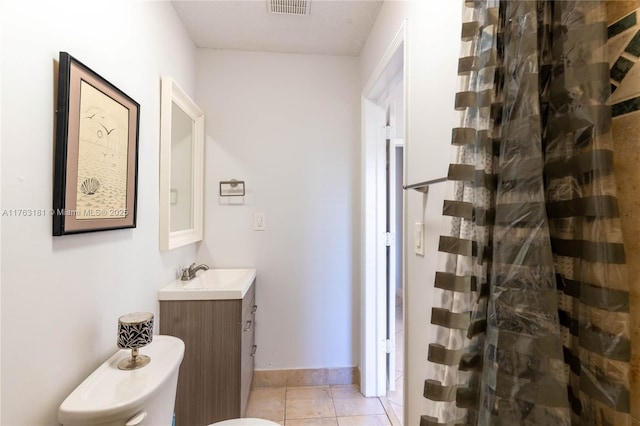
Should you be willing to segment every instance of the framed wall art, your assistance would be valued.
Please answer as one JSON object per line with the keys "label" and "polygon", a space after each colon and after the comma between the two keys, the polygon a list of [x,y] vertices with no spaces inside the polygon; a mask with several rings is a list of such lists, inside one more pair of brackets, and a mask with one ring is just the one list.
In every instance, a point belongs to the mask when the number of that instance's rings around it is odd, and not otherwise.
{"label": "framed wall art", "polygon": [[138,145],[140,105],[130,97],[66,52],[60,52],[53,199],[53,236],[69,234],[127,228],[134,228],[136,224]]}

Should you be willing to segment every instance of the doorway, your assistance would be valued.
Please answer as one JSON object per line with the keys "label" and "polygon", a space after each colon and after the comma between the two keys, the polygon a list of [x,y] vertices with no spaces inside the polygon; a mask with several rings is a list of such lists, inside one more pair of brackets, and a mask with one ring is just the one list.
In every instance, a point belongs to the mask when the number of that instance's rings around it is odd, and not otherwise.
{"label": "doorway", "polygon": [[405,368],[404,333],[404,286],[403,225],[405,196],[402,187],[404,172],[404,159],[407,154],[405,131],[406,126],[407,82],[405,55],[406,22],[400,29],[379,63],[363,92],[362,103],[363,125],[363,190],[362,289],[361,298],[362,302],[361,391],[365,396],[380,397],[394,426],[402,424],[405,410],[403,401]]}

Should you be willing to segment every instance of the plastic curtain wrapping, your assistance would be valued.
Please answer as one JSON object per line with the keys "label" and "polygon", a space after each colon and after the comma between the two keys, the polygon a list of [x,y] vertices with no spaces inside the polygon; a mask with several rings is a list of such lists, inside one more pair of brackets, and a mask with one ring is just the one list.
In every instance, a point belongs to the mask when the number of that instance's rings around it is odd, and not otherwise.
{"label": "plastic curtain wrapping", "polygon": [[442,209],[450,232],[440,238],[441,268],[435,279],[437,306],[432,309],[431,321],[436,327],[436,341],[429,345],[430,377],[425,380],[424,397],[430,400],[427,413],[420,418],[420,426],[451,425],[630,425],[629,404],[630,339],[628,285],[612,163],[611,115],[606,103],[609,96],[609,70],[604,46],[607,40],[604,3],[599,1],[524,1],[466,0],[455,106],[459,123],[451,135],[457,161],[449,167],[448,179],[454,190]]}

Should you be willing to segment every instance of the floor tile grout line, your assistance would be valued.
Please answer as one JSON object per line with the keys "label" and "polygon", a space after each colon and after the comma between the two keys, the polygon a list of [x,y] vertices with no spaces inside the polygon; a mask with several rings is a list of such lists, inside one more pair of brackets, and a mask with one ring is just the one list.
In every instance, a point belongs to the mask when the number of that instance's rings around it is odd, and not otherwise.
{"label": "floor tile grout line", "polygon": [[331,386],[329,386],[329,390],[333,407],[335,417],[336,424],[338,424],[337,409],[336,411],[335,402],[333,391],[333,387]]}

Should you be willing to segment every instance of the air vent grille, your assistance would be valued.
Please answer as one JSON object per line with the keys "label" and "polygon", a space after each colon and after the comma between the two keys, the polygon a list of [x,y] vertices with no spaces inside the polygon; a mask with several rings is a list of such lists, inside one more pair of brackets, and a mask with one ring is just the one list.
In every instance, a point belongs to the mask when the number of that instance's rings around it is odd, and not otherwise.
{"label": "air vent grille", "polygon": [[267,0],[269,12],[275,14],[302,15],[309,15],[310,6],[310,0]]}

